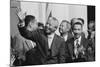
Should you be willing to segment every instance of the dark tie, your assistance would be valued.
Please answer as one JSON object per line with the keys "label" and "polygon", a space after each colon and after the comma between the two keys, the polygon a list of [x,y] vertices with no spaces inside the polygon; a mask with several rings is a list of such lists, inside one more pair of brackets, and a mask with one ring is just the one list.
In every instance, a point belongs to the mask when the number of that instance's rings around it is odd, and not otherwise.
{"label": "dark tie", "polygon": [[48,55],[47,60],[50,60],[52,56],[51,53],[51,49],[48,49]]}
{"label": "dark tie", "polygon": [[79,42],[79,40],[76,40],[76,45],[77,49],[80,47]]}

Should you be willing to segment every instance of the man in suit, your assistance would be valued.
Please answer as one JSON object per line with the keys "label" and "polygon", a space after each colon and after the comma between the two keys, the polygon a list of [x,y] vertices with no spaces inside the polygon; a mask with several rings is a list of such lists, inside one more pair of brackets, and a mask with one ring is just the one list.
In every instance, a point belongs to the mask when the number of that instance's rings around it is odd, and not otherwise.
{"label": "man in suit", "polygon": [[[70,31],[74,37],[74,35],[72,31],[72,27],[74,23],[79,22],[83,25],[84,25],[84,20],[81,18],[72,18],[71,21],[71,27]],[[82,31],[81,36],[86,38],[84,31],[83,33]]]}
{"label": "man in suit", "polygon": [[72,33],[70,32],[71,26],[69,22],[70,21],[64,20],[63,20],[60,25],[59,27],[59,31],[62,38],[64,38],[65,42],[68,42],[66,41],[73,37]]}
{"label": "man in suit", "polygon": [[[27,59],[25,55],[27,52],[28,51],[34,48],[35,48],[36,44],[35,42],[25,38],[23,36],[22,37],[20,33],[19,33],[15,34],[15,35],[12,40],[12,48],[11,46],[12,50],[12,54],[15,56],[15,60],[13,64],[13,65],[17,66],[21,66],[25,64],[24,63]],[[25,18],[25,25],[23,25],[23,22],[21,22],[18,24],[18,28],[24,26],[25,28],[26,29],[30,31],[33,31],[37,29],[38,28],[37,23],[35,17],[31,15],[27,15]],[[20,19],[19,18],[19,20],[20,20]],[[20,25],[20,23],[21,23],[21,24]]]}
{"label": "man in suit", "polygon": [[[47,55],[46,52],[47,54],[46,50],[47,51],[46,49],[48,49],[44,46],[47,44],[46,39],[46,37],[44,35],[44,30],[42,30],[38,29],[38,25],[37,22],[35,23],[32,22],[32,24],[29,22],[31,22],[30,19],[32,18],[28,17],[30,15],[26,16],[24,20],[23,21],[22,23],[20,20],[20,24],[24,24],[28,26],[24,26],[22,25],[19,27],[18,28],[21,35],[22,36],[27,39],[31,40],[36,43],[36,46],[33,48],[29,50],[25,53],[26,61],[25,59],[24,65],[37,65],[44,64],[46,55]],[[31,21],[36,21],[36,19],[35,18]],[[32,29],[30,28],[31,26],[32,25]],[[22,26],[24,27],[21,27]]]}
{"label": "man in suit", "polygon": [[[50,64],[57,63],[61,63],[65,62],[65,56],[64,58],[65,54],[65,48],[64,50],[65,46],[65,43],[63,39],[59,36],[56,34],[55,33],[56,29],[57,30],[59,24],[57,19],[54,17],[49,17],[48,21],[45,26],[45,29],[40,30],[40,29],[37,30],[33,32],[27,31],[29,30],[20,31],[22,36],[23,36],[28,39],[30,39],[35,42],[36,42],[37,48],[38,52],[37,56],[39,56],[41,63],[37,63],[40,64]],[[33,56],[37,54],[33,53],[32,55],[32,51],[31,49],[28,53],[27,51],[26,57],[27,55],[28,59],[31,59],[27,61],[29,61],[29,65],[33,65],[34,64],[33,61],[34,61],[34,57]]]}
{"label": "man in suit", "polygon": [[74,37],[68,40],[66,44],[66,49],[70,50],[69,51],[70,58],[72,61],[73,62],[80,62],[87,61],[88,57],[87,59],[88,51],[87,51],[89,43],[89,42],[86,38],[82,36],[82,30],[83,26],[82,21],[77,21],[79,22],[75,22],[72,27],[72,31],[74,35]]}
{"label": "man in suit", "polygon": [[48,48],[47,62],[46,61],[47,65],[49,63],[60,63],[65,62],[64,56],[65,52],[64,47],[65,49],[65,43],[63,39],[54,32],[57,30],[59,24],[57,19],[54,17],[50,17],[48,20],[48,21],[45,26],[45,31],[47,38],[48,42],[47,47],[48,45],[47,50]]}
{"label": "man in suit", "polygon": [[89,22],[88,27],[88,39],[91,41],[92,45],[89,45],[89,57],[88,55],[89,61],[94,61],[95,59],[95,20],[94,22],[93,20]]}

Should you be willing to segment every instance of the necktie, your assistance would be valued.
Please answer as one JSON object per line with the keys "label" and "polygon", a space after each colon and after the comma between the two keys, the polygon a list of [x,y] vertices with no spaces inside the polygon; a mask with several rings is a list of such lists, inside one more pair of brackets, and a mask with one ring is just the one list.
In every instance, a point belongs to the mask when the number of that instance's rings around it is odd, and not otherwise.
{"label": "necktie", "polygon": [[76,43],[76,45],[75,50],[76,48],[75,53],[76,58],[78,58],[78,54],[79,54],[78,50],[79,46],[79,40],[77,38]]}
{"label": "necktie", "polygon": [[76,40],[76,47],[79,48],[79,40]]}

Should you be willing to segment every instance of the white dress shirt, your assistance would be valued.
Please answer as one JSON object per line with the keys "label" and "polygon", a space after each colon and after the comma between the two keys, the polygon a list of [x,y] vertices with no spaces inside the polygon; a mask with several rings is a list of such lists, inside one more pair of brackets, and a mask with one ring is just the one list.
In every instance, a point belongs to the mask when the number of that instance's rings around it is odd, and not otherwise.
{"label": "white dress shirt", "polygon": [[50,50],[52,43],[55,33],[54,33],[50,35],[48,35],[48,44]]}
{"label": "white dress shirt", "polygon": [[65,42],[66,40],[67,42],[68,36],[69,35],[64,35],[66,36],[63,36]]}

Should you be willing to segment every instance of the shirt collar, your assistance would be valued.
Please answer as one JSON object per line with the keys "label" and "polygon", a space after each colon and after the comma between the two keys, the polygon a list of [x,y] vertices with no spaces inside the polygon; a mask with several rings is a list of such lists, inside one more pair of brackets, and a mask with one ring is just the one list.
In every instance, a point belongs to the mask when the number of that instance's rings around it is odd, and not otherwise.
{"label": "shirt collar", "polygon": [[66,36],[63,36],[64,40],[66,41],[68,37],[68,34],[64,35]]}
{"label": "shirt collar", "polygon": [[81,41],[81,36],[78,38],[79,42]]}
{"label": "shirt collar", "polygon": [[81,35],[79,38],[74,41],[78,40],[79,45],[81,41]]}
{"label": "shirt collar", "polygon": [[54,38],[55,33],[51,33],[53,34],[48,35],[49,38]]}

